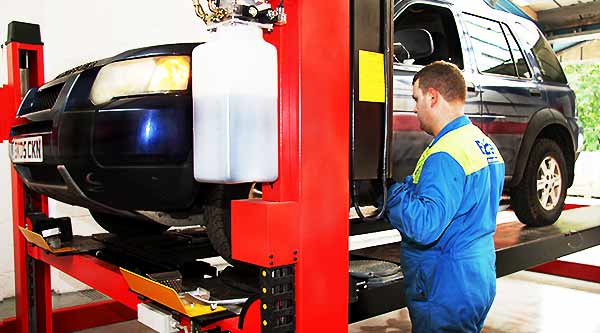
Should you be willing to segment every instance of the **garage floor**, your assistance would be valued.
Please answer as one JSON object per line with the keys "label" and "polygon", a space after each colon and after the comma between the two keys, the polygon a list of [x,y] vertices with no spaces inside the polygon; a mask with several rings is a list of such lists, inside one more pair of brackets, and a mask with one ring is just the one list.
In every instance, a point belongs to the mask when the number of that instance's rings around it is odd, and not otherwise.
{"label": "garage floor", "polygon": [[[557,332],[600,333],[600,317],[597,312],[600,301],[600,284],[529,272],[520,272],[499,279],[497,296],[484,328],[483,332],[505,333],[552,333]],[[411,326],[407,310],[403,309],[350,325],[349,332],[354,333],[397,333],[410,332]],[[104,333],[115,332],[148,333],[153,332],[137,322],[133,321],[81,331],[87,333]],[[79,304],[97,300],[102,297],[89,291],[53,297],[54,304],[59,307]],[[14,301],[6,300],[0,303],[0,318],[14,316]]]}
{"label": "garage floor", "polygon": [[[530,272],[519,272],[497,280],[497,297],[486,321],[483,332],[498,333],[546,333],[563,332],[596,333],[600,332],[600,316],[598,316],[598,306],[600,302],[600,284],[587,282]],[[410,332],[411,326],[407,310],[403,309],[350,325],[349,332],[354,333],[397,333]]]}

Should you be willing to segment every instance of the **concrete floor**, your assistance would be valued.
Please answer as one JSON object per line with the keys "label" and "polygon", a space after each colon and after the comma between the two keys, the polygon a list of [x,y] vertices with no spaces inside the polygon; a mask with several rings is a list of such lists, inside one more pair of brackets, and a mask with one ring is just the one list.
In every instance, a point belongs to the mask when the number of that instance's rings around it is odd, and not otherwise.
{"label": "concrete floor", "polygon": [[[72,306],[86,304],[98,301],[107,300],[110,298],[94,290],[84,290],[84,291],[61,294],[52,294],[53,307],[55,309]],[[14,297],[0,301],[0,321],[5,318],[14,317],[15,315],[15,302]]]}
{"label": "concrete floor", "polygon": [[[497,280],[497,297],[485,323],[483,332],[490,333],[561,333],[567,332],[588,333],[600,333],[600,316],[598,316],[598,307],[600,303],[600,284],[581,281],[530,272],[519,272]],[[407,310],[403,309],[350,325],[349,333],[410,333],[411,326]]]}
{"label": "concrete floor", "polygon": [[[497,296],[486,322],[483,332],[488,333],[556,333],[554,332],[600,333],[600,317],[597,312],[600,301],[600,284],[529,272],[520,272],[498,279]],[[349,333],[409,333],[411,326],[406,308],[350,325]],[[104,299],[104,295],[91,291],[87,291],[52,297],[55,307],[69,306]],[[103,333],[116,332],[149,333],[154,332],[136,321],[132,321],[81,331],[81,333]],[[14,315],[14,301],[6,300],[0,303],[0,318]]]}

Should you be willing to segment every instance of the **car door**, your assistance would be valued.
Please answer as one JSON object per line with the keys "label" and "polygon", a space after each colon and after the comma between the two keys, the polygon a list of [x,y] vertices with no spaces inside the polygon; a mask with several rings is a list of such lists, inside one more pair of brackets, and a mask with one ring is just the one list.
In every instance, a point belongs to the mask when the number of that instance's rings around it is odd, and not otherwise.
{"label": "car door", "polygon": [[395,34],[402,29],[425,29],[431,33],[434,46],[434,53],[429,57],[400,62],[397,58],[394,64],[393,95],[393,144],[392,157],[393,165],[392,170],[394,178],[398,180],[412,173],[420,155],[432,141],[433,137],[427,134],[420,129],[418,120],[414,112],[415,102],[412,97],[412,81],[415,74],[426,65],[437,60],[442,60],[454,63],[462,70],[467,82],[468,90],[465,112],[475,124],[479,124],[481,112],[481,102],[477,86],[474,82],[471,71],[471,63],[468,57],[463,57],[467,50],[462,42],[464,32],[461,25],[457,25],[457,14],[451,5],[417,1],[405,1],[397,3],[394,25]]}
{"label": "car door", "polygon": [[504,158],[507,176],[511,177],[514,171],[521,142],[524,136],[530,117],[545,106],[545,101],[542,94],[541,83],[533,78],[531,69],[510,28],[504,23],[464,12],[463,18],[469,35],[469,41],[473,50],[477,69],[475,78],[481,90],[482,113],[481,128],[494,141]]}

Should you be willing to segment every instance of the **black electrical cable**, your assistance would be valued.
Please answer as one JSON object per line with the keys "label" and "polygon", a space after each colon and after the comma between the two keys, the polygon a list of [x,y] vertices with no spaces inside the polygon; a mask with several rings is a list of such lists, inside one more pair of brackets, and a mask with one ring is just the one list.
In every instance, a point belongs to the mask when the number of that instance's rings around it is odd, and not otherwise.
{"label": "black electrical cable", "polygon": [[[391,35],[390,22],[391,24],[391,5],[390,0],[381,0],[385,2],[383,14],[384,14],[383,25],[385,33],[384,44],[384,62],[385,84],[385,101],[384,105],[385,109],[384,124],[384,138],[382,153],[382,165],[381,169],[382,175],[383,202],[378,212],[375,216],[365,217],[361,210],[359,205],[356,199],[358,195],[356,183],[353,179],[353,169],[351,173],[352,179],[351,197],[354,209],[361,220],[365,222],[373,222],[381,219],[384,215],[387,208],[388,200],[387,176],[389,159],[388,155],[389,147],[389,131],[390,111],[391,107],[390,100],[390,85],[392,84],[390,69],[390,59],[392,52],[390,47]],[[352,123],[352,139],[351,160],[354,161],[355,124],[353,118]]]}

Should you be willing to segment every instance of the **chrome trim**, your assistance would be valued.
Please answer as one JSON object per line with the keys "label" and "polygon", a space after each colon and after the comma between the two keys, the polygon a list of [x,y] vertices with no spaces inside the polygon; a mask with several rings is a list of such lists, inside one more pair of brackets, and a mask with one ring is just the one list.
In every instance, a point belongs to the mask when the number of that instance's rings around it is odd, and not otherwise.
{"label": "chrome trim", "polygon": [[20,104],[19,102],[19,107],[18,107],[16,112],[15,115],[16,118],[20,118],[19,113],[23,105],[23,104],[27,99],[34,89],[35,90],[37,91],[37,88],[30,88],[25,95],[21,100]]}
{"label": "chrome trim", "polygon": [[31,121],[35,121],[35,122],[39,121],[43,121],[52,119],[52,117],[47,117],[47,115],[53,113],[52,109],[50,108],[46,109],[37,111],[19,116],[17,117],[21,118],[25,118]]}
{"label": "chrome trim", "polygon": [[46,131],[42,132],[39,132],[22,134],[17,136],[13,136],[9,142],[12,143],[12,139],[16,139],[29,137],[43,135],[48,135],[52,134],[52,131]]}

